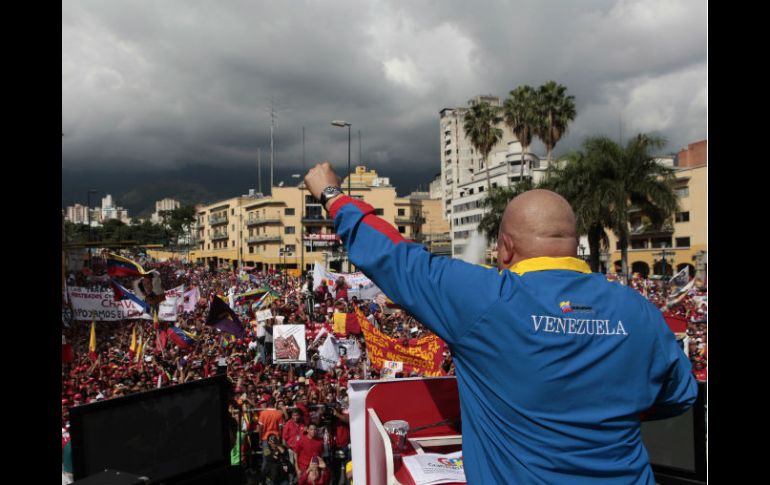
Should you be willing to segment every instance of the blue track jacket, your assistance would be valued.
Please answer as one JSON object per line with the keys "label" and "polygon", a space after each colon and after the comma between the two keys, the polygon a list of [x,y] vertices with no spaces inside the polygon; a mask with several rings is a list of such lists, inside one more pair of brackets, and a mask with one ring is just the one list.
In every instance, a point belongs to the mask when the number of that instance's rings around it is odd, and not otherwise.
{"label": "blue track jacket", "polygon": [[683,414],[696,401],[697,387],[690,364],[657,308],[632,289],[607,280],[603,274],[592,274],[584,261],[574,258],[534,258],[521,261],[505,272],[431,254],[420,245],[405,241],[390,223],[376,217],[374,208],[364,202],[342,195],[330,207],[336,231],[348,249],[350,260],[395,301],[449,344],[456,367],[463,425],[463,460],[468,484],[655,484],[640,432],[640,413],[653,410],[652,420]]}

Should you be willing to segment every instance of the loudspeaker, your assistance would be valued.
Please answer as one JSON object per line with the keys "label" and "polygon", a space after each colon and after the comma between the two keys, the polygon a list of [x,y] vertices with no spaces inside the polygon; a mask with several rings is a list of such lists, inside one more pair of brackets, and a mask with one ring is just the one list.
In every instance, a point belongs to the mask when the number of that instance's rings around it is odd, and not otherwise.
{"label": "loudspeaker", "polygon": [[109,469],[99,473],[94,474],[80,480],[75,481],[72,485],[145,485],[149,483],[149,478],[143,477],[120,471]]}

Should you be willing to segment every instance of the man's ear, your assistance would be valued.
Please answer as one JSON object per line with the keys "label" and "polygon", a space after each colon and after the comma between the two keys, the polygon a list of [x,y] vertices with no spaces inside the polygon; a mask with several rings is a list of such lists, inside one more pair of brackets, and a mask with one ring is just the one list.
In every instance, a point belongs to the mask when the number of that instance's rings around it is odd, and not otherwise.
{"label": "man's ear", "polygon": [[501,270],[508,268],[510,265],[515,253],[514,243],[512,237],[508,234],[501,232],[498,237],[498,242],[497,246],[498,254],[497,258],[498,260],[498,269]]}

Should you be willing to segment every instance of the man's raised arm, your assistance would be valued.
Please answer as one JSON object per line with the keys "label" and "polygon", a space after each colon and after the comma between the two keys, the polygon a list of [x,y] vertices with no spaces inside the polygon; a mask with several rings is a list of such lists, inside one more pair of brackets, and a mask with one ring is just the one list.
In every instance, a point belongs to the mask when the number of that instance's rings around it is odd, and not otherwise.
{"label": "man's raised arm", "polygon": [[[458,341],[475,322],[479,320],[500,294],[505,279],[500,277],[497,270],[434,255],[425,250],[423,246],[406,241],[391,224],[375,215],[375,209],[362,201],[340,194],[323,201],[334,220],[335,230],[348,250],[350,260],[374,281],[391,299],[414,315],[447,342],[451,344]],[[339,179],[327,162],[315,166],[305,177],[306,185],[314,197],[319,198],[326,187],[339,187]]]}

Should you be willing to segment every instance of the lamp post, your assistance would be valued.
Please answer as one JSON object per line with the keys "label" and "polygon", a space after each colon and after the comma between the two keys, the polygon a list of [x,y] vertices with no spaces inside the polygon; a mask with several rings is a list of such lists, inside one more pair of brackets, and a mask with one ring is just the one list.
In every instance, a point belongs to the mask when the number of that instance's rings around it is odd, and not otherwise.
{"label": "lamp post", "polygon": [[579,247],[580,255],[581,259],[585,261],[585,246],[582,244],[580,244]]}
{"label": "lamp post", "polygon": [[[304,226],[305,208],[305,204],[304,183],[300,182],[298,186],[300,188],[301,204],[301,212],[300,216],[301,232],[300,239],[301,249],[301,253],[300,274],[304,273]],[[291,176],[292,178],[301,179],[301,174],[292,174]]]}
{"label": "lamp post", "polygon": [[[351,160],[350,156],[351,144],[351,127],[352,123],[342,120],[334,120],[331,124],[337,127],[348,127],[348,196],[351,196]],[[351,271],[351,262],[348,256],[348,273],[352,272]]]}
{"label": "lamp post", "polygon": [[655,253],[656,257],[658,254],[661,258],[661,271],[663,275],[664,298],[667,299],[668,293],[668,280],[666,272],[666,257],[669,255],[675,255],[675,251],[667,251],[668,243],[661,243],[661,252]]}
{"label": "lamp post", "polygon": [[91,220],[90,215],[91,211],[90,204],[90,197],[92,193],[98,193],[98,191],[94,189],[89,189],[87,192],[87,205],[86,210],[88,226],[88,255],[89,267],[92,267],[92,261],[91,263],[92,253],[92,249],[90,245],[92,238]]}

